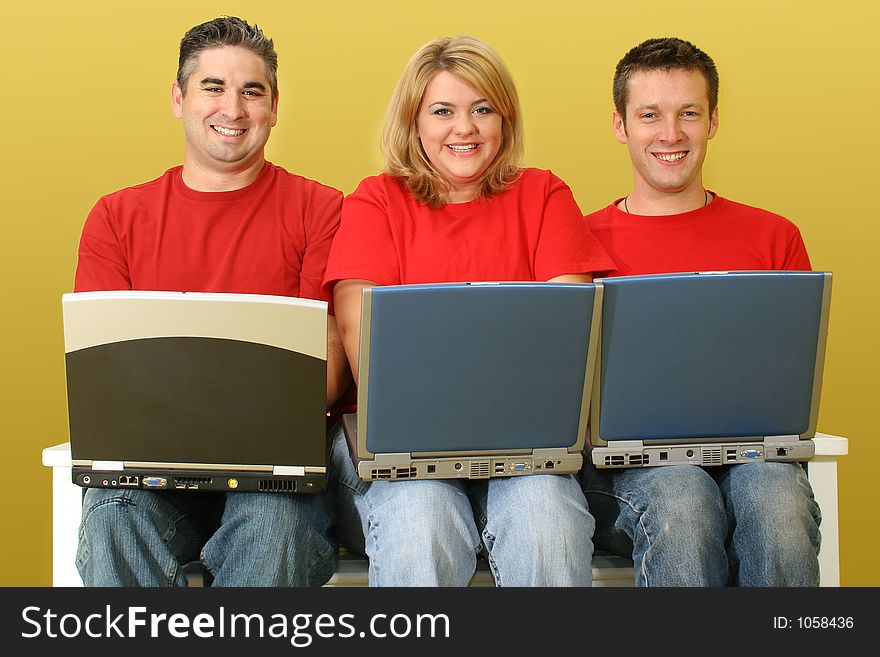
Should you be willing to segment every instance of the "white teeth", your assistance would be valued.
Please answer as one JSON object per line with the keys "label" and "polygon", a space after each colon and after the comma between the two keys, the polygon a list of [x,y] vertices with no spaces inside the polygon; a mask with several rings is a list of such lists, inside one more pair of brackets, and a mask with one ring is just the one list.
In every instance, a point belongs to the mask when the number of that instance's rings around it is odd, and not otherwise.
{"label": "white teeth", "polygon": [[664,161],[671,162],[677,161],[683,158],[688,153],[684,152],[679,153],[669,154],[658,153],[654,153],[656,157]]}
{"label": "white teeth", "polygon": [[477,148],[479,144],[470,144],[466,145],[448,145],[447,147],[456,152],[465,152],[473,150]]}
{"label": "white teeth", "polygon": [[225,128],[220,126],[212,126],[216,131],[222,135],[227,136],[238,136],[244,133],[246,131],[243,129],[237,130]]}

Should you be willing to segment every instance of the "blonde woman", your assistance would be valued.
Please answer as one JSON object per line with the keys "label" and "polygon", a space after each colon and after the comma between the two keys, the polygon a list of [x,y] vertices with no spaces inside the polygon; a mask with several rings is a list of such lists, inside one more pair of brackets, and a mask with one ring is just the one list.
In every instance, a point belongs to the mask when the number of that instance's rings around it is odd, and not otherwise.
{"label": "blonde woman", "polygon": [[[343,203],[343,218],[329,257],[323,290],[331,294],[346,353],[357,377],[361,290],[366,286],[461,281],[518,280],[590,283],[593,272],[614,266],[603,249],[588,231],[568,185],[548,171],[522,167],[522,117],[516,90],[505,64],[489,46],[471,37],[441,38],[422,47],[409,61],[393,94],[383,130],[384,173],[365,179]],[[485,548],[496,584],[508,586],[589,586],[591,579],[592,536],[594,523],[575,478],[567,475],[540,475],[475,481],[441,480],[366,483],[358,479],[340,431],[334,443],[334,460],[339,474],[338,503],[340,526],[363,531],[365,551],[370,560],[370,584],[392,586],[464,586],[474,574],[477,554]]]}

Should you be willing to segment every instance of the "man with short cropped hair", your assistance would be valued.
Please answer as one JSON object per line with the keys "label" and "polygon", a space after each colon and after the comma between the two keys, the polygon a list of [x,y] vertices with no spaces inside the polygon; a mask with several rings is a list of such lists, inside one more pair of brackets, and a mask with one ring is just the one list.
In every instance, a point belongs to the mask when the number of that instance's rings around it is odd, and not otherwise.
{"label": "man with short cropped hair", "polygon": [[[341,192],[293,174],[265,160],[264,148],[278,116],[277,57],[272,40],[240,18],[223,17],[192,27],[181,40],[178,75],[171,89],[172,113],[182,121],[185,139],[184,162],[155,180],[101,197],[89,214],[81,236],[75,286],[76,292],[127,289],[243,293],[324,299],[320,289],[330,245],[340,219]],[[337,548],[330,536],[331,512],[326,494],[228,493],[91,489],[85,491],[77,564],[86,586],[185,586],[184,564],[200,559],[215,586],[291,586],[322,585],[333,573]],[[346,362],[332,317],[328,329],[328,408],[350,381]]]}
{"label": "man with short cropped hair", "polygon": [[[617,65],[613,86],[614,100],[613,127],[617,139],[628,147],[633,171],[633,187],[629,194],[585,218],[589,228],[610,254],[618,268],[603,274],[611,276],[710,270],[810,270],[810,263],[799,230],[784,217],[728,200],[703,187],[702,167],[709,143],[718,130],[718,73],[712,58],[692,44],[674,37],[647,40],[629,51]],[[817,586],[820,512],[801,464],[770,462],[703,468],[689,465],[611,470],[596,469],[586,458],[581,483],[597,525],[594,541],[599,546],[633,558],[636,586]]]}

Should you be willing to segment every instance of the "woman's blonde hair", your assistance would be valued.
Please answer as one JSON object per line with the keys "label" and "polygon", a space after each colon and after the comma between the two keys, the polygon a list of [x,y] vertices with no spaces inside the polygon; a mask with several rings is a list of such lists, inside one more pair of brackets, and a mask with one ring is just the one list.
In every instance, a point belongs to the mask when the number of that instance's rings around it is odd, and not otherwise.
{"label": "woman's blonde hair", "polygon": [[481,178],[478,197],[483,198],[499,193],[519,176],[523,152],[522,115],[517,92],[511,76],[504,62],[487,44],[468,36],[438,38],[420,48],[411,58],[395,88],[384,122],[381,145],[385,160],[385,172],[402,179],[413,196],[426,205],[437,207],[445,205],[450,185],[432,165],[420,142],[417,124],[419,110],[428,84],[440,71],[447,71],[463,79],[481,92],[502,117],[502,136],[499,151]]}

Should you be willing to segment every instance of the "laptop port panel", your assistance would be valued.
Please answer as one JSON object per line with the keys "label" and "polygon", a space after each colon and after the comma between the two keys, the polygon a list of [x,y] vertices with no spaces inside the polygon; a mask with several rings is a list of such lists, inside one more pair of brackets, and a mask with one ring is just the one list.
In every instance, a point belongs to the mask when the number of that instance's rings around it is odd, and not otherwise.
{"label": "laptop port panel", "polygon": [[477,456],[452,458],[422,459],[401,455],[394,458],[372,461],[361,461],[358,465],[358,471],[361,478],[367,481],[386,480],[392,481],[414,479],[451,479],[456,478],[477,480],[498,477],[522,476],[547,472],[558,473],[573,473],[579,471],[582,464],[582,455],[578,453],[568,454],[560,450],[553,450],[554,454],[543,455],[539,457],[530,455],[481,458]]}

